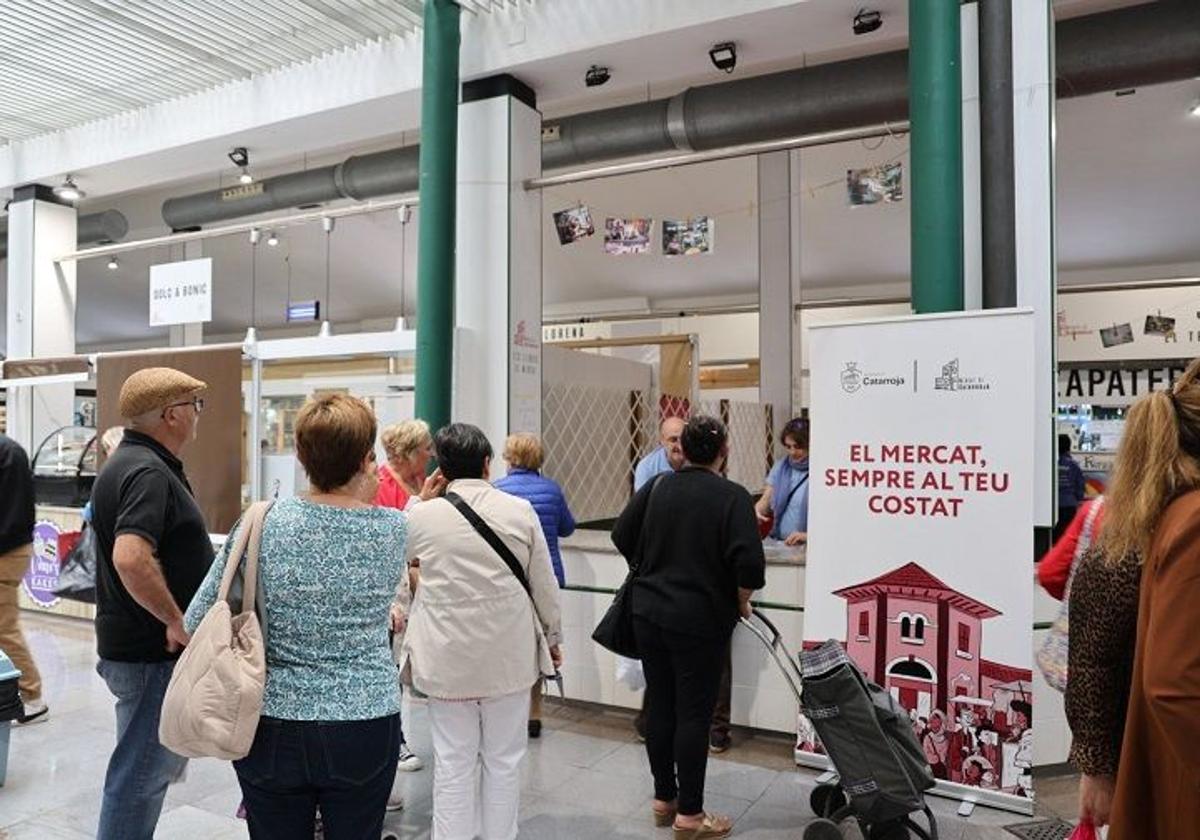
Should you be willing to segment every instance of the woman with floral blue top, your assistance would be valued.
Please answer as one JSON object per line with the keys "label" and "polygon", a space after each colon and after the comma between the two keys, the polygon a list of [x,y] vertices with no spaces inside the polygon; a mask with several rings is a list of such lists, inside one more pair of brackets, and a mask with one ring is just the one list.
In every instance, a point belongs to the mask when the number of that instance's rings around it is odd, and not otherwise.
{"label": "woman with floral blue top", "polygon": [[[267,672],[262,717],[249,755],[234,763],[246,806],[250,838],[312,838],[318,807],[327,837],[379,837],[399,752],[399,686],[388,642],[389,608],[405,569],[406,520],[402,511],[374,506],[376,421],[368,405],[355,398],[335,394],[308,402],[298,415],[295,432],[297,454],[313,487],[308,497],[282,499],[271,508],[264,523],[259,571],[265,627]],[[187,611],[185,625],[193,632],[214,601],[228,555],[221,553]]]}

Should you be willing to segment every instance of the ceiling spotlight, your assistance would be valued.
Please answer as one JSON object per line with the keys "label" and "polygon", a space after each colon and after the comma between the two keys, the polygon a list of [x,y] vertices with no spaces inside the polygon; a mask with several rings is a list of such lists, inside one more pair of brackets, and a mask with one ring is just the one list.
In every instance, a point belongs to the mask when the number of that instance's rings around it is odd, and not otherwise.
{"label": "ceiling spotlight", "polygon": [[724,42],[714,45],[709,51],[709,57],[716,68],[727,73],[732,73],[737,63],[737,54],[735,42]]}
{"label": "ceiling spotlight", "polygon": [[861,35],[870,33],[879,29],[882,25],[882,16],[880,12],[860,9],[853,20],[852,28],[855,35]]}
{"label": "ceiling spotlight", "polygon": [[273,247],[277,246],[279,243],[279,239],[276,233],[273,231],[268,234],[267,242],[268,246]]}
{"label": "ceiling spotlight", "polygon": [[58,197],[69,202],[75,202],[81,200],[86,194],[76,184],[72,175],[67,175],[63,183],[59,186],[53,189],[53,193]]}
{"label": "ceiling spotlight", "polygon": [[249,232],[249,240],[252,246],[256,246],[259,242],[261,237],[261,233],[260,229],[256,228],[252,228]]}
{"label": "ceiling spotlight", "polygon": [[596,65],[592,65],[585,73],[585,85],[588,87],[596,87],[604,84],[611,78],[611,74],[608,68]]}
{"label": "ceiling spotlight", "polygon": [[234,165],[241,169],[241,173],[239,177],[239,182],[244,185],[253,184],[253,177],[248,170],[249,164],[249,155],[246,147],[237,147],[228,153],[228,157]]}
{"label": "ceiling spotlight", "polygon": [[119,260],[115,257],[111,257],[107,264],[108,270],[112,271],[116,271],[119,267]]}
{"label": "ceiling spotlight", "polygon": [[411,220],[411,213],[412,215],[411,205],[407,204],[403,204],[398,209],[398,215],[401,225],[407,225]]}
{"label": "ceiling spotlight", "polygon": [[1198,101],[1189,108],[1189,114],[1193,117],[1200,117],[1200,101]]}

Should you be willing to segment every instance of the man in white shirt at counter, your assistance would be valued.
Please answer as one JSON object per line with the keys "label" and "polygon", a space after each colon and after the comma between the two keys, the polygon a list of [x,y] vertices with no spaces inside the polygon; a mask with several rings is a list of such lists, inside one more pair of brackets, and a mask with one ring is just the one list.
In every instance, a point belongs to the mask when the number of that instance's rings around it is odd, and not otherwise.
{"label": "man in white shirt at counter", "polygon": [[660,474],[681,469],[686,460],[679,440],[686,422],[680,417],[666,417],[660,425],[660,445],[640,460],[635,467],[633,489],[635,494],[649,481]]}

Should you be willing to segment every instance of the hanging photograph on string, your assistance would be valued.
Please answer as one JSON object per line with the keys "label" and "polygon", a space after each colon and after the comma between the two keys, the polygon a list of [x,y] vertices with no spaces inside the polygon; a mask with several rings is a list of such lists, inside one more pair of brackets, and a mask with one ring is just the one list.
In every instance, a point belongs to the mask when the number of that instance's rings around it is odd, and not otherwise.
{"label": "hanging photograph on string", "polygon": [[1156,315],[1147,315],[1145,320],[1144,335],[1150,335],[1173,336],[1175,332],[1176,319],[1172,317],[1162,316],[1161,313]]}
{"label": "hanging photograph on string", "polygon": [[663,220],[662,225],[662,242],[663,254],[669,257],[706,254],[711,253],[713,246],[714,220],[707,216],[684,220]]}
{"label": "hanging photograph on string", "polygon": [[564,246],[593,235],[595,230],[589,208],[582,204],[552,213],[560,245]]}
{"label": "hanging photograph on string", "polygon": [[648,218],[610,218],[606,218],[604,246],[605,253],[612,255],[646,254],[649,250],[653,220]]}
{"label": "hanging photograph on string", "polygon": [[902,165],[899,161],[874,167],[847,170],[847,190],[849,205],[856,206],[896,202],[903,200],[902,179]]}
{"label": "hanging photograph on string", "polygon": [[1131,323],[1124,323],[1099,330],[1102,346],[1106,348],[1133,343],[1134,339],[1132,327]]}

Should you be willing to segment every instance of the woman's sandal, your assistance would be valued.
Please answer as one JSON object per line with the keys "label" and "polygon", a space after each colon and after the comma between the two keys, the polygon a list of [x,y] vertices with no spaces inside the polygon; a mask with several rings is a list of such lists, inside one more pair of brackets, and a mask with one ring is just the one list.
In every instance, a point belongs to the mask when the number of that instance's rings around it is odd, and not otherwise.
{"label": "woman's sandal", "polygon": [[686,827],[674,826],[674,840],[708,840],[712,838],[720,838],[728,836],[731,832],[733,827],[733,820],[726,816],[705,812],[702,823],[695,827]]}
{"label": "woman's sandal", "polygon": [[652,806],[652,811],[655,827],[665,827],[673,825],[677,812],[677,808],[674,802],[666,809],[661,811]]}

